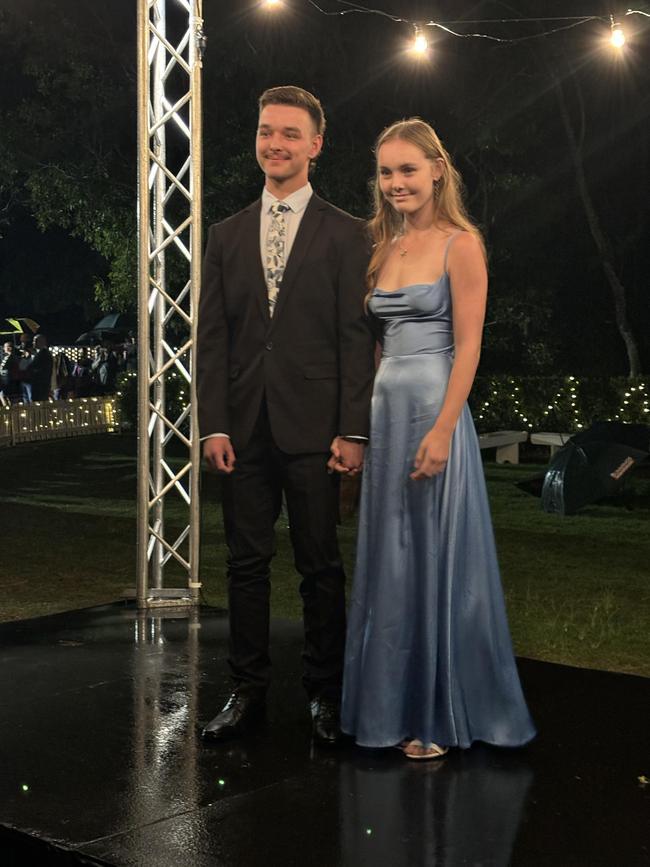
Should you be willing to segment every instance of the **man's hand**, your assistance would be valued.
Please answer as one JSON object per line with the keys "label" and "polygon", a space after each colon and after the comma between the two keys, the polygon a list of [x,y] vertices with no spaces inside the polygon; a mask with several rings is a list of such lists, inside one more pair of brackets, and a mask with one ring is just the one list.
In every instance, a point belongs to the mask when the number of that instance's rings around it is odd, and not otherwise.
{"label": "man's hand", "polygon": [[210,468],[229,475],[234,469],[236,459],[234,451],[229,437],[223,436],[215,436],[205,440],[203,444],[203,455]]}
{"label": "man's hand", "polygon": [[346,474],[351,477],[357,475],[361,470],[363,466],[365,447],[365,443],[347,441],[341,437],[335,437],[330,447],[332,455],[327,464],[329,472],[335,471]]}

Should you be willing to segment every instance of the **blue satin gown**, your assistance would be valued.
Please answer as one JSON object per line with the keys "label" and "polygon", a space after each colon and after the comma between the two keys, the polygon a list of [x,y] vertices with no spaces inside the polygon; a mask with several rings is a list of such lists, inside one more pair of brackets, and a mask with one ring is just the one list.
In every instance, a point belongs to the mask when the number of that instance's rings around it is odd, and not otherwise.
{"label": "blue satin gown", "polygon": [[525,702],[514,659],[501,584],[478,441],[469,408],[466,404],[454,430],[446,470],[429,480],[410,480],[416,449],[441,410],[453,360],[452,310],[449,277],[445,272],[435,283],[410,285],[391,293],[375,290],[370,300],[370,311],[383,322],[383,354],[374,385],[370,441],[363,474],[356,567],[349,611],[342,707],[342,728],[364,747],[389,747],[409,738],[467,749],[476,740],[507,747],[523,746],[536,732]]}

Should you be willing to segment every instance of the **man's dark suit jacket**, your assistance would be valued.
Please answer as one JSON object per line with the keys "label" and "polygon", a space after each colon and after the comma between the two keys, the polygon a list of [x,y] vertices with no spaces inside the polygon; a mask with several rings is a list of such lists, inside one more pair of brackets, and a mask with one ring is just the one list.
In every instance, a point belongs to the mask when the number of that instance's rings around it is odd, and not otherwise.
{"label": "man's dark suit jacket", "polygon": [[363,223],[312,194],[301,222],[285,269],[273,318],[269,316],[267,290],[260,252],[260,199],[232,217],[210,227],[205,257],[198,325],[197,358],[197,391],[200,434],[225,433],[230,436],[236,453],[248,443],[265,394],[274,443],[288,454],[327,452],[334,435],[368,435],[370,399],[374,372],[373,351],[374,340],[363,306],[368,249]]}

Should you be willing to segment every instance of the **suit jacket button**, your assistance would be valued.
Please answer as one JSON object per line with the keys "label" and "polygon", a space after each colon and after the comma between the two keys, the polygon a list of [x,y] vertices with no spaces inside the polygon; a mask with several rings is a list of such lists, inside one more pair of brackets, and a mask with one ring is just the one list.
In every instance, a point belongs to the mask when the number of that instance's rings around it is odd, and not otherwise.
{"label": "suit jacket button", "polygon": [[272,341],[270,341],[266,343],[266,350],[270,351],[273,347],[273,345]]}

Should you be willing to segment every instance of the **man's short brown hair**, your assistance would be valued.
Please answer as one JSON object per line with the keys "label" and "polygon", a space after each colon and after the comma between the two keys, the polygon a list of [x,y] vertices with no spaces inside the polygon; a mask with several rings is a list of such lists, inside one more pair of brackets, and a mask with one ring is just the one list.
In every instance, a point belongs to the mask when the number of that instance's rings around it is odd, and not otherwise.
{"label": "man's short brown hair", "polygon": [[314,95],[299,87],[290,85],[270,88],[264,91],[259,99],[259,111],[268,105],[286,105],[298,107],[307,111],[313,122],[318,135],[324,135],[326,124],[325,117],[321,103]]}

